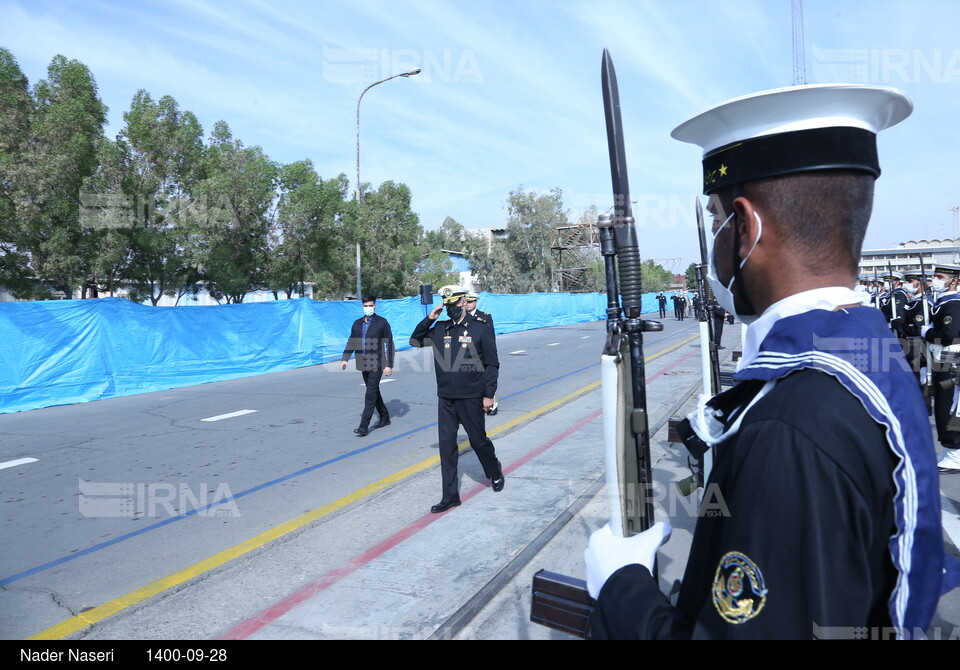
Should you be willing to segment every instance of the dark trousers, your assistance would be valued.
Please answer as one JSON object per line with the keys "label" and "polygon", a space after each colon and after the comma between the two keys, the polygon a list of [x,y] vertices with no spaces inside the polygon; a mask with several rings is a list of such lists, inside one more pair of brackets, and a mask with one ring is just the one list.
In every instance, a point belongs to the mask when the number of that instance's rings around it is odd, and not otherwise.
{"label": "dark trousers", "polygon": [[438,423],[439,453],[441,462],[442,500],[447,501],[459,499],[458,459],[459,455],[457,437],[460,424],[464,427],[473,450],[477,455],[486,477],[492,479],[501,475],[500,466],[492,441],[487,437],[485,427],[485,415],[482,404],[482,398],[452,399],[439,397],[438,402]]}
{"label": "dark trousers", "polygon": [[383,373],[381,369],[371,371],[363,371],[362,376],[366,389],[364,399],[364,409],[361,418],[359,427],[367,430],[374,410],[375,408],[381,420],[388,418],[388,413],[387,408],[382,398],[379,387],[380,381]]}
{"label": "dark trousers", "polygon": [[934,394],[934,415],[938,440],[942,447],[952,449],[960,448],[960,432],[948,430],[948,426],[951,416],[951,409],[955,387],[944,389],[940,387],[940,382],[954,378],[946,364],[944,371],[937,370],[938,364],[934,362],[933,386]]}
{"label": "dark trousers", "polygon": [[659,308],[659,317],[661,318],[665,318],[666,314],[666,306],[664,305],[660,305]]}
{"label": "dark trousers", "polygon": [[724,323],[724,316],[713,316],[714,328],[714,336],[716,346],[721,346],[722,340],[721,340]]}

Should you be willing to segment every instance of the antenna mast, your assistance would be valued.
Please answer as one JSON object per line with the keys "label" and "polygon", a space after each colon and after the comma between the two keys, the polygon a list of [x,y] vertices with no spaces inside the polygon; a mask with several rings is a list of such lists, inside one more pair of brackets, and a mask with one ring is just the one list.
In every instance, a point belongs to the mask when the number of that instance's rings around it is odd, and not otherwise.
{"label": "antenna mast", "polygon": [[793,68],[794,72],[793,85],[797,86],[806,84],[806,74],[804,48],[803,23],[803,15],[802,0],[791,0],[792,6],[793,50]]}

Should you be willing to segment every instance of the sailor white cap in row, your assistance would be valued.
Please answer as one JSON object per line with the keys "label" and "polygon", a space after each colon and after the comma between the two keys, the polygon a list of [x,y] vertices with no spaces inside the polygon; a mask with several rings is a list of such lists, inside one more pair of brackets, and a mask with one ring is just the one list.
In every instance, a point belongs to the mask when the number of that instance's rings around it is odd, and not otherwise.
{"label": "sailor white cap in row", "polygon": [[704,193],[708,194],[726,186],[759,179],[812,170],[833,169],[855,169],[879,176],[880,171],[876,153],[876,134],[904,120],[912,112],[913,104],[904,93],[895,88],[846,84],[827,84],[788,87],[761,92],[729,100],[699,114],[675,128],[671,135],[676,139],[703,147]]}

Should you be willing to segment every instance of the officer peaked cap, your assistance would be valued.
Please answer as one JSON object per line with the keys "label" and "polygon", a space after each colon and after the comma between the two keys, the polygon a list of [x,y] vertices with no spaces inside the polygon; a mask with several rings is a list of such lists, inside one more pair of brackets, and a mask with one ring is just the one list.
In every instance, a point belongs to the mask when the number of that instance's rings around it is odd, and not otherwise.
{"label": "officer peaked cap", "polygon": [[451,285],[440,288],[439,293],[443,304],[452,304],[457,302],[461,299],[468,293],[467,289],[461,286]]}
{"label": "officer peaked cap", "polygon": [[909,117],[914,105],[902,91],[888,87],[841,84],[796,86],[771,90],[732,99],[699,114],[674,129],[671,137],[703,147],[703,192],[708,195],[724,187],[772,177],[817,170],[836,169],[858,170],[878,177],[880,173],[876,147],[876,133]]}

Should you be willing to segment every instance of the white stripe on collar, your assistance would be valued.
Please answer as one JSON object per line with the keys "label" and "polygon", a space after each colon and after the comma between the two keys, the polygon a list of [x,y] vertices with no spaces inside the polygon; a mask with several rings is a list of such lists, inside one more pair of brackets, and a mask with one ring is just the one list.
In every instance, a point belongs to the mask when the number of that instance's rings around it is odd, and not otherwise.
{"label": "white stripe on collar", "polygon": [[860,296],[849,287],[825,287],[811,290],[791,295],[768,307],[756,321],[747,327],[742,355],[737,365],[737,370],[744,368],[757,357],[761,343],[776,323],[783,318],[800,314],[817,309],[832,311],[841,306],[862,304]]}

